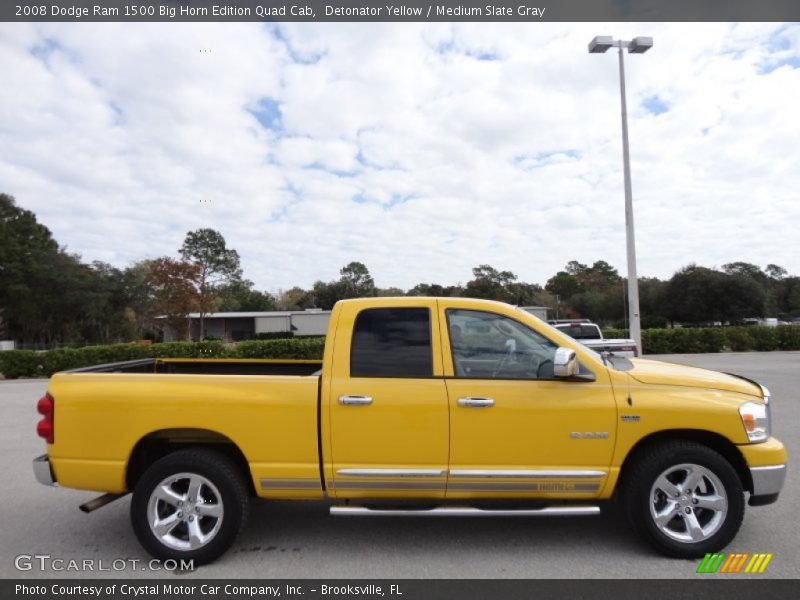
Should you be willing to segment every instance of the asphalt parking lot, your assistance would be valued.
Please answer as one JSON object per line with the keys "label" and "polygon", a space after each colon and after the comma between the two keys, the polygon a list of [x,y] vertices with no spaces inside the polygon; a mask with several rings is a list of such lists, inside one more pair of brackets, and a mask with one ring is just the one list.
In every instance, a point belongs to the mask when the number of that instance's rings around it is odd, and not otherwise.
{"label": "asphalt parking lot", "polygon": [[[97,494],[41,486],[32,478],[31,459],[43,452],[43,443],[33,434],[37,417],[34,404],[46,388],[46,380],[0,381],[0,469],[5,479],[0,491],[2,526],[0,530],[0,574],[3,578],[82,577],[343,578],[693,578],[698,562],[663,558],[646,547],[619,516],[604,514],[598,517],[443,519],[417,518],[346,518],[329,516],[323,503],[258,502],[253,508],[249,524],[231,551],[216,563],[181,575],[141,569],[150,558],[140,549],[128,522],[129,496],[86,516],[77,506]],[[773,394],[773,431],[789,448],[790,460],[786,486],[777,504],[747,510],[742,530],[727,551],[774,552],[774,557],[763,577],[800,578],[800,524],[796,511],[800,497],[797,451],[800,446],[800,352],[771,352],[647,357],[742,374],[768,386]],[[124,570],[87,573],[15,569],[15,556],[45,554],[55,558],[102,561],[108,568],[114,559],[138,559],[142,563]]]}

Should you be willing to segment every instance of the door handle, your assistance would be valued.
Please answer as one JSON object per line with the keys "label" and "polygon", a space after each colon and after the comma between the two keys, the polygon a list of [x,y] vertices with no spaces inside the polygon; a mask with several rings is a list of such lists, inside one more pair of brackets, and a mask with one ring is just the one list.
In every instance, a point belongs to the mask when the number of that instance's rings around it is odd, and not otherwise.
{"label": "door handle", "polygon": [[343,395],[339,397],[339,403],[342,405],[368,405],[372,404],[373,399],[369,396],[351,395]]}
{"label": "door handle", "polygon": [[490,398],[482,397],[462,397],[457,400],[457,403],[459,406],[471,408],[486,408],[490,407],[494,405],[494,400]]}

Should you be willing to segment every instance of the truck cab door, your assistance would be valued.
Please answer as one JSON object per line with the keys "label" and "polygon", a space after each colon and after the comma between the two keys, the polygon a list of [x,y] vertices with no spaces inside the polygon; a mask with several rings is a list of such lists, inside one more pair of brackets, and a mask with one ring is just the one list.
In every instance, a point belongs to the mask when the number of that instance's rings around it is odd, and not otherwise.
{"label": "truck cab door", "polygon": [[323,426],[323,449],[330,451],[324,467],[329,493],[336,498],[444,498],[448,458],[449,424],[447,389],[443,378],[435,299],[383,299],[373,308],[363,302],[353,303],[343,302],[339,313],[333,350],[330,381],[322,389],[328,412],[327,427]]}
{"label": "truck cab door", "polygon": [[587,366],[585,379],[567,380],[554,377],[553,360],[557,345],[527,322],[532,319],[511,307],[488,310],[466,310],[456,301],[440,300],[440,317],[443,338],[447,334],[444,357],[449,402],[451,441],[447,498],[590,498],[598,496],[603,488],[613,453],[616,430],[616,406],[607,371],[603,365],[594,361]]}

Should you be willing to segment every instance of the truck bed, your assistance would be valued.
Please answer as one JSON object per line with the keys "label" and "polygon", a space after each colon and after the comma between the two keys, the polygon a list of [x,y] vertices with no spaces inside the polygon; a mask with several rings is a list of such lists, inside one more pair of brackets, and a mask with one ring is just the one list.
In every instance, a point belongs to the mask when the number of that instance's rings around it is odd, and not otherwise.
{"label": "truck bed", "polygon": [[262,359],[213,359],[191,358],[149,358],[105,364],[69,370],[68,373],[136,373],[222,375],[267,375],[302,376],[319,375],[322,364],[322,360]]}
{"label": "truck bed", "polygon": [[322,496],[319,461],[318,428],[319,376],[313,376],[321,367],[321,361],[248,359],[156,359],[151,358],[96,366],[57,373],[52,378],[48,389],[55,407],[55,441],[47,449],[57,481],[64,486],[113,493],[127,492],[126,475],[132,449],[153,442],[160,444],[192,439],[212,443],[234,443],[249,467],[255,492],[261,497],[286,496],[286,490],[262,487],[262,481],[302,481],[302,487],[289,497],[318,498]]}

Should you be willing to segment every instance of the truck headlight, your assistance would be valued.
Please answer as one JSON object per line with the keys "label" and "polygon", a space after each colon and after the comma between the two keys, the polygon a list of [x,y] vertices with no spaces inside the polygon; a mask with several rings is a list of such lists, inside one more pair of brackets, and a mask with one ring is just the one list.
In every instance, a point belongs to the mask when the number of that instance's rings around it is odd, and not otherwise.
{"label": "truck headlight", "polygon": [[739,407],[740,416],[746,433],[750,442],[758,442],[765,441],[770,435],[770,421],[768,408],[766,404],[759,404],[751,402],[746,402]]}

